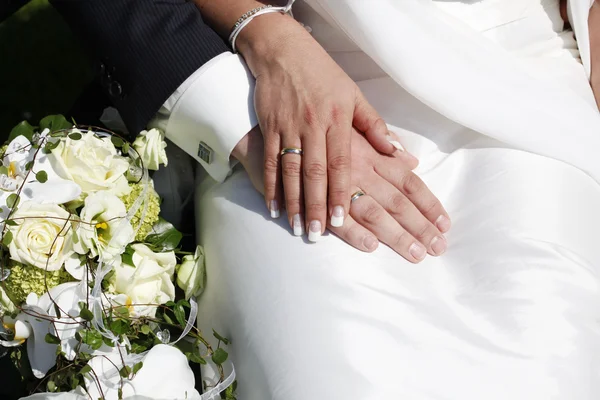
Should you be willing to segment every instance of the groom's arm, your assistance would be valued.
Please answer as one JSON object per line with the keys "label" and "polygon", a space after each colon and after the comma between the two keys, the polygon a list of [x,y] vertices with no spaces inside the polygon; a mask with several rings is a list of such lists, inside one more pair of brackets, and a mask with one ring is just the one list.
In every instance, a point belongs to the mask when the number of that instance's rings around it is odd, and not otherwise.
{"label": "groom's arm", "polygon": [[[197,159],[216,180],[223,180],[229,171],[231,151],[255,124],[253,106],[249,100],[251,80],[247,78],[245,65],[238,56],[231,54],[225,42],[205,24],[199,11],[193,2],[177,0],[49,0],[98,59],[102,85],[123,118],[129,131],[134,134],[144,129],[157,114],[170,139]],[[176,137],[169,137],[169,131],[178,133]]]}

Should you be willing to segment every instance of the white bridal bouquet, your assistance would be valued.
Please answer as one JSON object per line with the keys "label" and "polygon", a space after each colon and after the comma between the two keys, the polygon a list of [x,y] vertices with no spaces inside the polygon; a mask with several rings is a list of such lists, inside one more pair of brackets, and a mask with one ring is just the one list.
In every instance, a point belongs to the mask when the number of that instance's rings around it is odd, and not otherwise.
{"label": "white bridal bouquet", "polygon": [[[163,134],[156,130],[142,132],[132,144],[112,132],[74,126],[61,116],[48,116],[35,128],[24,122],[14,128],[0,155],[0,357],[10,357],[19,370],[30,395],[27,399],[207,399],[214,398],[235,399],[234,373],[227,372],[227,339],[213,331],[217,346],[212,346],[195,327],[197,308],[195,298],[203,289],[205,280],[203,251],[199,246],[194,252],[183,252],[179,246],[182,234],[159,216],[160,201],[147,171],[167,162]],[[205,394],[199,395],[190,363],[214,365],[216,379],[204,383]]]}

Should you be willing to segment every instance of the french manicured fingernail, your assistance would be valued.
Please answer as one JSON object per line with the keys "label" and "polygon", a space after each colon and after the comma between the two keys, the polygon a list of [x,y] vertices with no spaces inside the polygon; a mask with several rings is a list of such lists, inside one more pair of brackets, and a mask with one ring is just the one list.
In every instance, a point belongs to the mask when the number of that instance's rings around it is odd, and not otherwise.
{"label": "french manicured fingernail", "polygon": [[432,250],[435,255],[439,256],[443,254],[446,251],[447,247],[446,239],[440,236],[436,236],[438,237],[434,237],[430,244]]}
{"label": "french manicured fingernail", "polygon": [[426,253],[426,249],[422,244],[418,243],[413,243],[409,248],[409,252],[412,257],[418,261],[420,261],[425,257]]}
{"label": "french manicured fingernail", "polygon": [[272,200],[270,203],[270,208],[271,218],[279,218],[280,216],[279,206],[277,201],[276,200]]}
{"label": "french manicured fingernail", "polygon": [[296,214],[293,218],[293,232],[295,236],[302,236],[304,232],[303,223],[300,214]]}
{"label": "french manicured fingernail", "polygon": [[390,143],[398,150],[402,152],[405,151],[404,147],[402,145],[397,139],[390,135],[387,135],[386,138],[388,141]]}
{"label": "french manicured fingernail", "polygon": [[344,214],[345,212],[343,207],[341,206],[335,206],[333,210],[331,217],[331,226],[336,227],[342,227],[344,222]]}
{"label": "french manicured fingernail", "polygon": [[363,244],[367,250],[372,251],[374,251],[378,246],[378,241],[374,236],[368,235],[364,238],[363,243]]}
{"label": "french manicured fingernail", "polygon": [[320,239],[321,235],[321,225],[320,221],[315,220],[310,223],[309,228],[308,240],[312,242],[316,242]]}
{"label": "french manicured fingernail", "polygon": [[435,223],[436,227],[441,231],[439,232],[445,233],[450,230],[451,224],[451,222],[449,218],[444,215],[441,215],[436,221]]}

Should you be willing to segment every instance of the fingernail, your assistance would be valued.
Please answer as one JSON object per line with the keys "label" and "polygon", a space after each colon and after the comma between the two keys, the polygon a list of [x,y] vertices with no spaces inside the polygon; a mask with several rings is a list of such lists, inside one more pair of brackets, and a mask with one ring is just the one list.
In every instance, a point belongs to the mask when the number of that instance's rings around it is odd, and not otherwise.
{"label": "fingernail", "polygon": [[450,230],[451,224],[451,222],[449,218],[443,215],[441,215],[436,221],[435,223],[436,227],[441,231],[439,232],[445,233]]}
{"label": "fingernail", "polygon": [[309,228],[308,240],[312,242],[316,242],[320,239],[321,235],[321,225],[320,221],[315,220],[310,223]]}
{"label": "fingernail", "polygon": [[412,257],[418,261],[422,260],[425,257],[426,253],[426,249],[422,244],[418,243],[414,243],[409,247],[409,252]]}
{"label": "fingernail", "polygon": [[374,251],[378,246],[378,241],[374,236],[368,235],[364,238],[363,243],[364,247],[370,251]]}
{"label": "fingernail", "polygon": [[338,206],[334,207],[333,212],[331,218],[331,226],[336,227],[342,227],[344,222],[344,208],[341,206]]}
{"label": "fingernail", "polygon": [[278,218],[280,217],[280,213],[278,203],[276,200],[272,200],[270,203],[270,208],[271,218]]}
{"label": "fingernail", "polygon": [[443,254],[446,251],[447,247],[446,239],[440,236],[438,236],[433,238],[430,245],[432,250],[435,255],[439,256]]}
{"label": "fingernail", "polygon": [[293,218],[293,231],[295,236],[302,236],[304,232],[303,223],[300,214],[296,214]]}
{"label": "fingernail", "polygon": [[406,150],[404,148],[398,140],[390,135],[387,135],[386,138],[388,141],[390,143],[398,150],[402,152]]}

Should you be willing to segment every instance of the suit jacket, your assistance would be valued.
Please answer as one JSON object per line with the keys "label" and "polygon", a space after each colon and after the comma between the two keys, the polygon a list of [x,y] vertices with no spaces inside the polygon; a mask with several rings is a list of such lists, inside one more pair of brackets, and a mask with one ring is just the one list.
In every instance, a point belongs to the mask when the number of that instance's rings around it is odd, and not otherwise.
{"label": "suit jacket", "polygon": [[229,50],[226,43],[204,23],[198,9],[192,1],[180,0],[49,0],[72,28],[76,36],[81,37],[98,59],[98,71],[102,87],[120,113],[130,132],[138,132],[143,129],[175,90],[195,71],[212,58]]}

